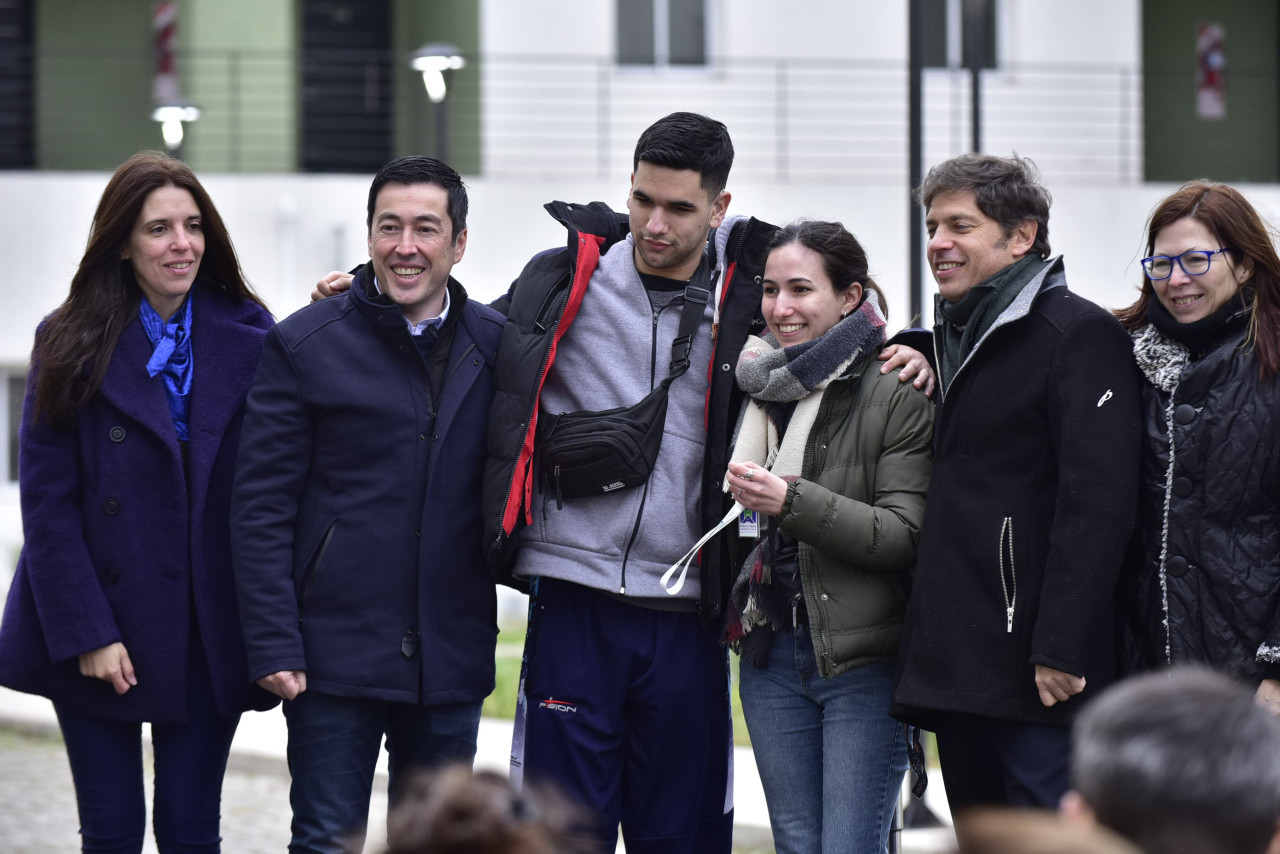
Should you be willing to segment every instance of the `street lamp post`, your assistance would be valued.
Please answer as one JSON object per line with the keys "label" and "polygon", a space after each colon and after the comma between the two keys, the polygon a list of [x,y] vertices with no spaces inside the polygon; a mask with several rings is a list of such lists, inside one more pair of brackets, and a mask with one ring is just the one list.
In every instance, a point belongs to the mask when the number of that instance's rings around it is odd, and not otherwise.
{"label": "street lamp post", "polygon": [[982,111],[981,78],[986,52],[984,32],[987,0],[965,0],[963,16],[964,24],[966,63],[970,74],[971,86],[971,148],[974,153],[982,152]]}
{"label": "street lamp post", "polygon": [[188,102],[174,102],[157,106],[150,117],[160,123],[166,149],[169,154],[178,159],[182,159],[182,146],[184,138],[184,124],[198,120],[200,116],[200,109]]}
{"label": "street lamp post", "polygon": [[411,67],[421,73],[428,98],[432,104],[436,137],[435,156],[442,161],[448,162],[447,72],[465,67],[465,59],[455,45],[444,42],[430,42],[415,52],[411,61]]}

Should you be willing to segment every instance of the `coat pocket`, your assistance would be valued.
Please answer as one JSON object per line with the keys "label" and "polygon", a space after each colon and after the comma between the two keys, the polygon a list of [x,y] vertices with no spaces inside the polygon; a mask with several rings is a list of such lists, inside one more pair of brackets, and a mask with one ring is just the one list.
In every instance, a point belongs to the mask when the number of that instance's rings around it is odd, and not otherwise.
{"label": "coat pocket", "polygon": [[298,587],[298,605],[300,621],[305,619],[308,594],[318,574],[341,517],[333,520],[325,531],[306,566],[300,583]]}

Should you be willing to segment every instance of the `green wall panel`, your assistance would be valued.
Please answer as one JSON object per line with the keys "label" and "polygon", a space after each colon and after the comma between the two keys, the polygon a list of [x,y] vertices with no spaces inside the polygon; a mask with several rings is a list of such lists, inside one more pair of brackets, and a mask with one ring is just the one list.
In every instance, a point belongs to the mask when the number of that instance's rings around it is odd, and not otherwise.
{"label": "green wall panel", "polygon": [[[40,0],[35,4],[37,163],[43,169],[86,170],[111,169],[139,149],[164,147],[159,125],[151,119],[154,58],[151,24],[153,0]],[[179,0],[177,64],[183,97],[201,108],[201,119],[188,126],[182,153],[197,171],[293,171],[296,160],[295,20],[293,0]]]}
{"label": "green wall panel", "polygon": [[[298,166],[298,4],[293,0],[179,0],[178,67],[183,96],[201,109],[201,119],[188,126],[182,153],[197,171],[292,172]],[[110,170],[139,149],[164,147],[159,125],[152,120],[153,39],[151,30],[152,0],[36,0],[35,23],[38,57],[36,71],[37,166],[45,169]],[[449,74],[447,160],[463,174],[480,174],[482,163],[480,128],[479,0],[393,0],[392,48],[396,53],[394,79],[395,154],[422,153],[440,155],[436,131],[439,109],[428,102],[420,76],[408,66],[410,55],[426,42],[444,41],[456,44],[469,59],[467,68]]]}
{"label": "green wall panel", "polygon": [[[1189,0],[1148,0],[1143,5],[1144,124],[1145,128],[1144,156],[1148,181],[1184,181],[1199,177],[1232,182],[1272,182],[1280,180],[1280,88],[1277,84],[1277,40],[1280,35],[1280,5],[1272,0],[1218,0],[1211,4]],[[1201,119],[1196,110],[1197,57],[1196,32],[1200,23],[1217,23],[1224,28],[1226,61],[1226,115],[1222,120]]]}
{"label": "green wall panel", "polygon": [[151,120],[151,84],[154,62],[151,46],[151,0],[42,0],[35,4],[36,82],[36,167],[55,170],[112,170],[137,150],[163,148],[159,125]]}
{"label": "green wall panel", "polygon": [[465,68],[448,73],[447,160],[462,175],[478,175],[481,171],[480,71],[477,56],[479,52],[479,0],[395,0],[393,11],[393,47],[403,58],[395,73],[396,133],[395,143],[397,155],[415,154],[440,155],[436,141],[436,119],[439,111],[427,98],[420,74],[409,67],[409,57],[425,43],[440,41],[455,44],[469,60]]}
{"label": "green wall panel", "polygon": [[181,0],[180,38],[183,49],[180,65],[185,96],[202,108],[202,119],[190,130],[187,158],[195,168],[214,171],[289,172],[295,170],[297,141],[296,80],[296,29],[295,4],[290,0]]}

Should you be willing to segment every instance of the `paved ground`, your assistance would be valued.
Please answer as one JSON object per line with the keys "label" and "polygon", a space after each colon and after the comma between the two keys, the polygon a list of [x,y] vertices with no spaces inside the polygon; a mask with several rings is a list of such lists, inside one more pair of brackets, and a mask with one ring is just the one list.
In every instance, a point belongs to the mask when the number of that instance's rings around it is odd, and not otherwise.
{"label": "paved ground", "polygon": [[[9,729],[0,732],[0,850],[9,854],[79,854],[75,801],[69,769],[61,742],[55,737]],[[289,837],[288,778],[275,771],[242,767],[253,763],[239,763],[240,767],[230,769],[224,785],[223,812],[224,852],[239,854],[279,854],[285,850]],[[148,838],[144,852],[155,854],[154,840]],[[385,811],[385,797],[381,798],[381,809]]]}
{"label": "paved ground", "polygon": [[[0,689],[0,853],[5,854],[77,854],[79,850],[75,802],[68,765],[48,700]],[[282,716],[277,712],[245,715],[237,734],[223,791],[223,851],[232,854],[279,854],[286,849],[289,837],[288,777],[283,758],[285,732]],[[762,854],[773,851],[762,797],[749,748],[739,748],[735,757],[737,816],[735,831],[737,854]],[[483,718],[476,765],[504,770],[510,742],[510,723]],[[938,831],[910,830],[903,834],[903,854],[923,854],[946,850],[953,840],[948,828]],[[386,808],[384,763],[371,802],[370,832],[365,851],[379,851]],[[156,854],[153,840],[149,839],[143,854]]]}
{"label": "paved ground", "polygon": [[[78,821],[69,769],[49,700],[0,688],[0,854],[77,854],[79,850]],[[282,714],[277,711],[243,716],[234,742],[223,793],[223,851],[227,854],[277,854],[286,850],[289,837],[288,777],[284,759],[286,732]],[[773,850],[765,802],[750,748],[735,748],[735,854],[770,854]],[[476,765],[506,772],[509,765],[511,722],[484,718],[480,727]],[[951,849],[955,840],[948,827],[940,830],[913,830],[902,833],[902,854],[930,854]],[[370,831],[365,851],[377,852],[382,841],[386,807],[385,752],[371,803]],[[521,595],[500,587],[500,610],[506,620],[517,621],[527,604]],[[948,814],[940,779],[932,779],[926,800],[937,815]],[[0,600],[9,579],[0,571]],[[148,838],[144,854],[156,854],[153,840]]]}

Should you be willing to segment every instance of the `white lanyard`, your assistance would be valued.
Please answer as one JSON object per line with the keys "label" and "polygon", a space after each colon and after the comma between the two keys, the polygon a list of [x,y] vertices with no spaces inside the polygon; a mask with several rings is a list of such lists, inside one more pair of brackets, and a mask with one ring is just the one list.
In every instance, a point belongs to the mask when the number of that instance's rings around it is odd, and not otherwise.
{"label": "white lanyard", "polygon": [[[746,509],[735,500],[733,506],[719,523],[704,535],[679,561],[668,568],[659,581],[666,593],[673,596],[677,595],[682,588],[690,565],[700,549],[704,545],[738,517]],[[672,585],[671,580],[673,575],[679,569],[679,575]]]}

